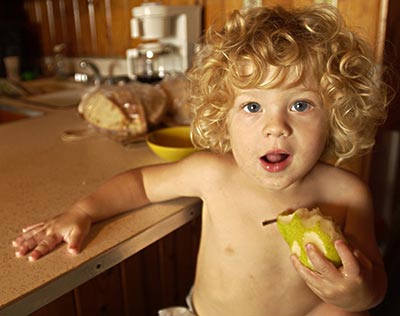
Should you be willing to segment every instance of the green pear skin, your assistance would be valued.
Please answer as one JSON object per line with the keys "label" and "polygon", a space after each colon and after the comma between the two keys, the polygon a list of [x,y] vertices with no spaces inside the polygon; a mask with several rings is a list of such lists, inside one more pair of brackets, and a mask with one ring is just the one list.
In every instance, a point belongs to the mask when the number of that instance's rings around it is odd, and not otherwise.
{"label": "green pear skin", "polygon": [[334,223],[330,217],[323,216],[318,207],[311,210],[305,208],[301,208],[291,213],[284,212],[277,216],[277,225],[280,233],[289,246],[291,253],[296,254],[302,264],[313,270],[313,266],[306,253],[305,246],[309,243],[314,244],[326,258],[330,261],[337,267],[341,266],[342,262],[333,243],[338,239],[345,240],[338,226]]}

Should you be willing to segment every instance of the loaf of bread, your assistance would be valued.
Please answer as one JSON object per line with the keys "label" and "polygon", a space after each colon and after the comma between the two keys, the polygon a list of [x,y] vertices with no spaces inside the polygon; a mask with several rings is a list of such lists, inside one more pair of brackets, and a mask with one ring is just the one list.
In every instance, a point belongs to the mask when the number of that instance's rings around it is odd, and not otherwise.
{"label": "loaf of bread", "polygon": [[138,97],[124,86],[107,86],[96,90],[85,95],[82,99],[78,109],[84,119],[94,126],[101,129],[112,133],[111,136],[120,137],[141,135],[147,132],[147,124],[142,103]]}
{"label": "loaf of bread", "polygon": [[188,81],[185,75],[180,73],[167,75],[160,83],[161,88],[164,90],[167,96],[168,107],[168,111],[167,113],[172,124],[183,125],[190,125],[192,118],[192,112],[190,107],[187,101],[188,97],[187,90]]}
{"label": "loaf of bread", "polygon": [[186,101],[187,97],[186,89],[187,79],[183,74],[177,74],[175,75],[169,75],[159,84],[155,85],[137,82],[133,82],[119,86],[102,86],[86,94],[82,99],[79,105],[78,109],[83,118],[93,126],[101,131],[105,131],[113,138],[119,140],[129,139],[133,136],[141,135],[162,125],[189,125],[191,121],[191,113],[188,105]]}
{"label": "loaf of bread", "polygon": [[152,127],[159,125],[164,119],[167,111],[167,97],[165,92],[159,85],[155,85],[137,82],[133,82],[128,84],[127,86],[133,94],[139,98],[143,106],[146,118],[147,123]]}

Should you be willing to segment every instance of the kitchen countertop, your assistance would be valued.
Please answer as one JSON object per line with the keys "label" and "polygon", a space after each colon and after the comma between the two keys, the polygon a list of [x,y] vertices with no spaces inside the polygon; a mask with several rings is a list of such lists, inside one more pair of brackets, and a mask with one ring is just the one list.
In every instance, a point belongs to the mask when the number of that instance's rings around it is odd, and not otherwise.
{"label": "kitchen countertop", "polygon": [[29,314],[132,255],[196,217],[200,212],[200,203],[198,199],[184,198],[148,206],[144,208],[132,211],[94,225],[80,255],[68,254],[65,243],[48,255],[33,263],[24,258],[16,258],[11,242],[20,232],[21,228],[53,216],[65,210],[76,200],[90,192],[101,183],[112,176],[127,169],[144,165],[164,162],[152,153],[143,142],[126,147],[102,135],[96,135],[81,139],[67,142],[62,139],[63,131],[85,128],[86,126],[74,108],[51,110],[43,107],[45,115],[37,117],[0,125],[0,214],[1,218],[0,245],[0,315],[22,315]]}

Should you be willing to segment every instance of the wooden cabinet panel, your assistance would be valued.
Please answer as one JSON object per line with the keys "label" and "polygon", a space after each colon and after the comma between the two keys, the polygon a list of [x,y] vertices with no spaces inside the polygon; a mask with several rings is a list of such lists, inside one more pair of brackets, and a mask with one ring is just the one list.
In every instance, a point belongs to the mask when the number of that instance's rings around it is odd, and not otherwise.
{"label": "wooden cabinet panel", "polygon": [[200,236],[200,218],[197,218],[161,240],[141,251],[140,254],[133,256],[123,263],[124,279],[125,284],[124,288],[126,300],[126,315],[137,316],[150,316],[157,315],[157,310],[168,306],[185,305],[185,298],[193,283],[194,279],[195,268]]}
{"label": "wooden cabinet panel", "polygon": [[243,1],[239,0],[227,1],[219,1],[205,0],[202,4],[204,8],[204,28],[207,29],[211,25],[215,25],[221,27],[226,17],[235,10],[241,9]]}
{"label": "wooden cabinet panel", "polygon": [[90,26],[90,22],[89,9],[86,1],[73,0],[74,16],[75,23],[76,27],[76,38],[77,40],[76,44],[78,47],[78,51],[81,56],[89,56],[91,55],[98,56],[98,55],[94,48],[97,48],[97,43],[94,42],[94,37],[92,34],[92,30]]}
{"label": "wooden cabinet panel", "polygon": [[147,303],[145,290],[144,292],[143,288],[145,283],[144,280],[144,273],[143,275],[144,265],[143,254],[142,252],[126,260],[121,264],[122,278],[124,293],[124,299],[126,306],[125,311],[125,315],[140,316],[145,316]]}
{"label": "wooden cabinet panel", "polygon": [[[138,6],[143,2],[139,0],[121,0],[117,1],[105,0],[24,0],[24,8],[30,24],[38,25],[40,34],[43,56],[53,55],[53,47],[58,43],[65,43],[67,47],[67,55],[72,56],[124,57],[126,49],[138,45],[138,40],[130,38],[130,26],[131,10],[134,6]],[[381,31],[381,23],[385,18],[381,8],[385,8],[388,0],[373,0],[369,1],[359,0],[338,0],[338,8],[347,18],[349,24],[361,28],[370,42],[375,45],[378,38],[384,36]],[[203,22],[205,29],[212,24],[222,25],[226,16],[234,10],[242,8],[243,0],[165,0],[161,3],[169,5],[187,5],[198,4],[203,6]],[[285,7],[297,7],[312,4],[314,0],[262,0],[263,5],[281,5]]]}
{"label": "wooden cabinet panel", "polygon": [[61,30],[62,37],[59,41],[59,43],[65,43],[66,47],[66,51],[67,55],[74,56],[78,56],[80,53],[79,49],[81,45],[78,45],[77,34],[77,30],[75,22],[76,20],[74,14],[74,7],[72,1],[64,1],[60,3],[59,10],[60,8],[61,25],[62,29]]}
{"label": "wooden cabinet panel", "polygon": [[77,316],[75,306],[74,294],[73,291],[72,291],[64,295],[63,296],[42,308],[35,312],[30,315],[33,316],[50,316],[54,315],[61,316]]}
{"label": "wooden cabinet panel", "polygon": [[49,29],[49,34],[52,42],[59,43],[63,42],[65,36],[67,31],[64,24],[65,22],[66,16],[63,11],[63,2],[55,1],[46,2],[46,7]]}
{"label": "wooden cabinet panel", "polygon": [[129,22],[131,18],[131,11],[133,7],[138,5],[137,3],[138,1],[130,3],[129,1],[110,1],[110,12],[106,11],[106,14],[109,16],[110,22],[109,24],[111,25],[109,46],[110,48],[108,56],[113,57],[118,57],[125,56],[126,49],[130,47],[136,47],[139,41],[140,40],[131,38]]}
{"label": "wooden cabinet panel", "polygon": [[142,316],[156,316],[158,309],[179,305],[185,305],[185,299],[194,281],[195,268],[200,237],[201,222],[199,217],[190,222],[116,266],[106,271],[32,314],[32,316],[51,316],[55,315],[66,316],[80,316],[93,315],[105,316],[109,315]]}
{"label": "wooden cabinet panel", "polygon": [[312,0],[264,0],[262,1],[263,5],[272,6],[278,5],[282,6],[286,8],[300,7],[309,5],[315,2]]}
{"label": "wooden cabinet panel", "polygon": [[[338,2],[338,7],[344,16],[348,25],[364,37],[373,45],[376,43],[377,36],[379,29],[380,8],[381,0],[371,0],[369,1],[361,0],[343,1],[343,0]],[[366,14],[366,12],[370,12],[373,14]]]}
{"label": "wooden cabinet panel", "polygon": [[39,34],[37,34],[39,38],[43,53],[45,53],[51,50],[52,39],[50,35],[50,31],[48,22],[47,9],[46,11],[45,1],[35,0],[32,4],[32,10],[28,12],[33,15],[29,17],[31,23],[38,26]]}
{"label": "wooden cabinet panel", "polygon": [[75,289],[75,301],[77,313],[77,316],[93,315],[106,316],[123,315],[124,307],[123,297],[122,292],[120,266],[117,265],[82,285]]}

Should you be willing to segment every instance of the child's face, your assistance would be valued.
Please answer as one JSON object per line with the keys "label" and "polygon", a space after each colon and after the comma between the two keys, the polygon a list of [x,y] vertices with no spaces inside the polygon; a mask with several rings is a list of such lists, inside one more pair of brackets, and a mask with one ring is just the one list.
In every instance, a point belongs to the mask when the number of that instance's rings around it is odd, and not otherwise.
{"label": "child's face", "polygon": [[297,183],[311,170],[322,154],[327,140],[329,126],[328,119],[328,111],[324,106],[318,92],[317,84],[310,79],[306,80],[295,86],[290,86],[290,77],[278,86],[268,89],[252,89],[240,90],[229,113],[228,120],[228,133],[233,155],[240,168],[265,188],[275,190],[287,188]]}

